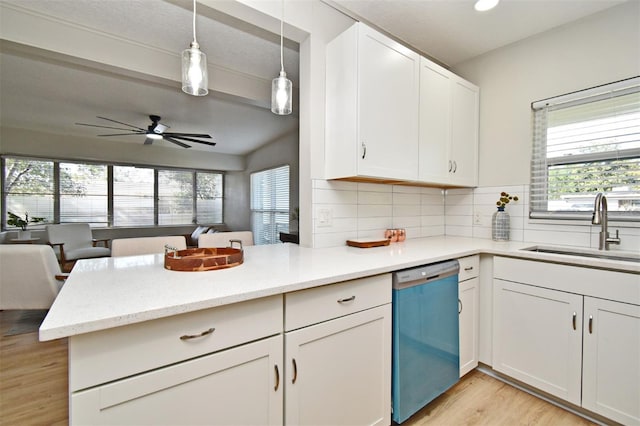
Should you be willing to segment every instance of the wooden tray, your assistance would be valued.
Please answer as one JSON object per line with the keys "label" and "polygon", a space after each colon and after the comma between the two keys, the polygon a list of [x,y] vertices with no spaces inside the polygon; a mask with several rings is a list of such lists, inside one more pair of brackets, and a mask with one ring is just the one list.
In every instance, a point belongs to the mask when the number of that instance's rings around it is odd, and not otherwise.
{"label": "wooden tray", "polygon": [[234,267],[243,264],[243,250],[235,248],[228,247],[226,248],[197,248],[182,250],[165,252],[164,265],[165,269],[177,271],[207,271]]}
{"label": "wooden tray", "polygon": [[347,240],[346,243],[349,246],[361,248],[368,248],[375,247],[386,246],[390,244],[390,240],[386,239],[381,240]]}

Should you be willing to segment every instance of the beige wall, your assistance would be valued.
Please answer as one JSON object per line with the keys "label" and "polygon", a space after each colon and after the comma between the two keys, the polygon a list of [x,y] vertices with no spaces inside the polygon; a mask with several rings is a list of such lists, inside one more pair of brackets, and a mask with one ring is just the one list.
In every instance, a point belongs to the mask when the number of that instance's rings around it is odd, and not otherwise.
{"label": "beige wall", "polygon": [[481,87],[480,107],[479,186],[518,184],[528,184],[531,152],[531,102],[634,76],[640,75],[640,1],[630,1],[624,4],[489,53],[456,66],[454,71]]}
{"label": "beige wall", "polygon": [[143,144],[134,144],[111,141],[107,139],[85,138],[20,129],[0,127],[0,154],[9,154],[52,158],[101,161],[119,163],[164,166],[191,168],[222,171],[244,170],[245,160],[243,156],[210,153],[193,149],[188,150],[158,147],[151,149]]}

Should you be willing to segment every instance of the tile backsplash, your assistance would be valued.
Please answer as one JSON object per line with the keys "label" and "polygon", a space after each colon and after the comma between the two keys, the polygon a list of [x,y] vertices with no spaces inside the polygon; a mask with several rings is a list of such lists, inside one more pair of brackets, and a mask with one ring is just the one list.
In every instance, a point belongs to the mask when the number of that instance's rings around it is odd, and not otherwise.
{"label": "tile backsplash", "polygon": [[[519,201],[509,203],[506,209],[511,219],[511,241],[525,241],[540,244],[561,244],[597,248],[600,227],[592,225],[589,221],[562,221],[530,220],[528,216],[529,185],[523,185],[442,190],[444,189],[338,181],[313,180],[313,246],[317,248],[343,245],[347,239],[382,239],[387,228],[406,228],[407,238],[414,238],[445,235],[484,238],[491,238],[491,220],[499,195],[503,191],[519,197]],[[640,227],[636,224],[610,222],[609,229],[612,234],[619,229],[621,246],[612,246],[612,250],[640,251]]]}

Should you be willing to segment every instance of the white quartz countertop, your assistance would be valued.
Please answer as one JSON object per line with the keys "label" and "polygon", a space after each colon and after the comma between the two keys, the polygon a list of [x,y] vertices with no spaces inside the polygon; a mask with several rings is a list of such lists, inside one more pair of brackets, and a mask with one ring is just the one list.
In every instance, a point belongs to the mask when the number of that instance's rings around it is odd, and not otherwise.
{"label": "white quartz countertop", "polygon": [[180,272],[163,269],[163,254],[82,260],[77,263],[51,308],[40,329],[40,340],[52,340],[252,299],[285,293],[337,282],[480,253],[520,257],[640,273],[640,264],[629,262],[520,251],[535,244],[519,242],[495,242],[491,240],[459,237],[434,237],[407,240],[401,243],[393,243],[388,246],[364,249],[344,246],[331,248],[313,249],[291,244],[244,247],[244,264],[233,268],[202,272]]}

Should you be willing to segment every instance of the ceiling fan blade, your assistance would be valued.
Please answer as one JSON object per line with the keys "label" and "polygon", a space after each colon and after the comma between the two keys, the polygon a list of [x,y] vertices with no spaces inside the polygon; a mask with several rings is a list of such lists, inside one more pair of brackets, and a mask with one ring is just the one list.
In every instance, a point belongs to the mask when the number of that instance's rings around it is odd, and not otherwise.
{"label": "ceiling fan blade", "polygon": [[[211,146],[215,146],[217,144],[214,142],[202,141],[186,137],[178,136],[173,136],[174,138],[184,140],[191,142],[199,143],[204,144]],[[167,138],[167,134],[164,134],[165,139]]]}
{"label": "ceiling fan blade", "polygon": [[115,127],[98,125],[82,123],[74,123],[77,125],[87,126],[92,127],[103,128],[128,131],[133,131],[132,129]]}
{"label": "ceiling fan blade", "polygon": [[172,138],[167,136],[163,135],[163,139],[180,146],[184,148],[191,148],[191,146],[183,143]]}
{"label": "ceiling fan blade", "polygon": [[168,132],[164,133],[162,133],[171,137],[178,137],[185,136],[190,137],[205,138],[209,139],[212,138],[209,134],[205,134],[187,133]]}
{"label": "ceiling fan blade", "polygon": [[135,135],[139,135],[142,133],[136,132],[132,133],[126,133],[114,134],[110,134],[96,135],[99,136],[103,137],[116,136]]}
{"label": "ceiling fan blade", "polygon": [[98,116],[96,117],[98,118],[120,124],[127,126],[143,131],[145,131],[145,129],[126,123],[114,120],[109,118]]}

